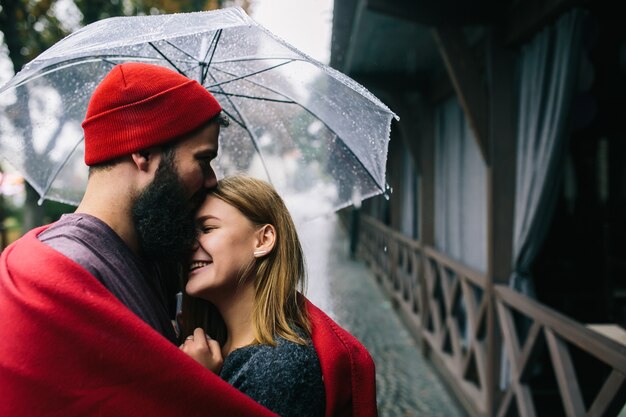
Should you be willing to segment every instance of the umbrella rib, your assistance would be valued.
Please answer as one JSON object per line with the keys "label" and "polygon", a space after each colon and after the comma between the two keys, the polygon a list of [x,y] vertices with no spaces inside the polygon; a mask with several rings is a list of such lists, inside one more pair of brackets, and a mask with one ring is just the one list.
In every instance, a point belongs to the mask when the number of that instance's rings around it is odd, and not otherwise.
{"label": "umbrella rib", "polygon": [[77,148],[84,139],[83,135],[80,140],[76,142],[70,153],[68,153],[68,157],[63,160],[58,166],[53,173],[50,179],[47,183],[38,202],[41,205],[43,201],[51,187],[53,182],[58,176],[61,170],[65,167],[69,160],[76,150]]}
{"label": "umbrella rib", "polygon": [[[108,62],[113,63],[112,61],[106,60],[99,56],[93,56],[77,58],[73,60],[64,61],[62,65],[37,73],[22,80],[18,83],[13,86],[14,89],[25,84],[26,83],[39,78],[78,64],[83,64],[91,61],[94,62],[99,62],[104,61]],[[108,57],[116,57],[124,59],[130,58],[148,61],[153,61],[155,58],[146,58],[138,56],[126,55],[108,55]]]}
{"label": "umbrella rib", "polygon": [[[358,158],[354,154],[351,149],[345,142],[324,120],[309,109],[299,103],[291,97],[285,94],[255,81],[248,79],[244,80],[267,90],[271,92],[284,97],[300,107],[305,111],[324,124],[329,131],[333,133],[338,140],[348,149],[355,157],[355,158],[372,180],[378,187],[385,194],[385,186],[378,183],[378,181],[374,178],[372,174],[364,165],[362,161]],[[235,76],[236,75],[224,70],[214,67],[215,70],[222,72],[228,75]]]}
{"label": "umbrella rib", "polygon": [[[221,37],[222,31],[222,29],[219,29],[214,37],[215,44],[212,51],[211,56],[208,62],[207,61],[207,66],[211,66],[210,65],[212,61]],[[207,49],[207,56],[210,49],[210,47],[208,51]],[[205,57],[205,62],[206,60],[206,55]]]}
{"label": "umbrella rib", "polygon": [[[172,43],[168,40],[163,41],[168,45],[182,53],[191,59],[196,63],[203,67],[202,72],[200,83],[203,84],[206,78],[206,74],[213,58],[218,43],[223,29],[219,29],[215,34],[203,58],[199,59],[189,53],[183,49]],[[160,55],[174,66],[173,62],[165,56],[163,52],[157,49],[157,51]],[[210,58],[209,63],[205,62],[208,55],[211,50],[213,51]],[[184,72],[178,68],[175,67],[180,73],[186,76]],[[156,49],[156,47],[151,43],[149,43],[152,47]]]}
{"label": "umbrella rib", "polygon": [[206,62],[206,60],[210,51],[211,51],[213,45],[221,31],[222,30],[219,30],[215,32],[210,44],[205,53],[205,55],[202,59],[201,61],[204,62]]}
{"label": "umbrella rib", "polygon": [[[215,34],[206,52],[204,57],[200,60],[181,48],[167,40],[163,41],[168,45],[182,53],[203,67],[201,79],[201,84],[203,84],[206,78],[206,74],[214,56],[223,29],[219,29]],[[168,57],[151,42],[147,43],[154,49],[181,74],[187,77],[184,71],[183,71],[174,64],[173,60]],[[209,52],[211,52],[211,56],[208,62],[205,62]]]}
{"label": "umbrella rib", "polygon": [[289,100],[285,100],[275,99],[264,97],[258,97],[240,94],[228,93],[222,90],[223,91],[216,91],[208,90],[210,93],[215,94],[227,96],[236,97],[247,98],[257,100],[273,102],[293,104],[298,104],[293,101]]}
{"label": "umbrella rib", "polygon": [[256,61],[279,60],[285,60],[305,62],[306,64],[311,62],[308,60],[296,57],[277,56],[273,57],[267,56],[260,57],[254,56],[246,56],[244,57],[225,59],[216,60],[215,62],[216,64],[240,62]]}
{"label": "umbrella rib", "polygon": [[114,66],[118,64],[114,62],[107,59],[102,59],[102,61],[109,64]]}
{"label": "umbrella rib", "polygon": [[[141,56],[121,54],[111,54],[106,56],[100,55],[92,55],[79,57],[69,60],[63,61],[63,65],[50,69],[48,69],[28,77],[13,86],[18,87],[28,82],[41,77],[71,66],[75,64],[80,64],[89,62],[91,60],[95,62],[105,61],[116,65],[115,62],[105,58],[117,58],[122,60],[129,59],[134,59],[140,61],[158,61],[158,58],[153,58]],[[296,58],[278,58],[280,57],[259,58],[247,57],[239,59],[214,61],[214,63],[224,63],[248,61],[276,59],[290,59],[293,61],[307,61]],[[194,60],[193,63],[197,64],[198,62],[197,58],[191,57]],[[175,60],[171,62],[186,62],[179,59]]]}
{"label": "umbrella rib", "polygon": [[183,71],[176,66],[172,60],[171,60],[156,47],[152,42],[148,42],[149,45],[156,50],[157,54],[158,53],[169,63],[182,75],[188,78],[189,78]]}
{"label": "umbrella rib", "polygon": [[208,62],[206,62],[206,57],[211,49],[210,46],[205,56],[204,61],[206,63],[203,69],[201,84],[203,84],[206,79],[208,72],[210,66],[214,57],[222,32],[222,28],[216,32],[211,44],[212,46],[214,41],[215,42],[211,56]]}
{"label": "umbrella rib", "polygon": [[[284,62],[271,67],[266,68],[262,70],[256,71],[252,73],[246,74],[241,76],[237,76],[226,71],[220,70],[217,71],[223,72],[232,76],[237,77],[232,79],[217,83],[217,84],[210,85],[205,88],[219,87],[225,84],[227,84],[238,80],[247,78],[261,73],[266,72],[279,67],[287,64],[293,62],[293,59],[288,61]],[[216,81],[214,77],[211,78]]]}
{"label": "umbrella rib", "polygon": [[195,57],[190,54],[181,48],[179,47],[167,40],[163,41],[175,49],[182,53],[196,62],[200,61]]}
{"label": "umbrella rib", "polygon": [[[226,98],[240,118],[243,123],[242,128],[247,132],[251,139],[254,147],[257,152],[262,163],[263,168],[267,176],[269,182],[271,183],[271,177],[267,168],[266,163],[260,148],[258,144],[258,140],[255,134],[251,130],[248,126],[247,120],[236,104],[232,100],[228,95]],[[214,81],[216,81],[215,77],[209,71],[208,74]],[[218,87],[223,91],[223,89],[218,83]]]}

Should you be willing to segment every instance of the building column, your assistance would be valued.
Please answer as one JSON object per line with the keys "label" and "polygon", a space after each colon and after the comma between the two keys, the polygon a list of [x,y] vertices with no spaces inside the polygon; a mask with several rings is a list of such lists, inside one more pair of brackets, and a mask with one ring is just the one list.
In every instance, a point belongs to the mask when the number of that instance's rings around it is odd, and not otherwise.
{"label": "building column", "polygon": [[516,163],[516,145],[515,62],[514,52],[500,46],[492,32],[487,43],[486,61],[488,88],[488,102],[489,164],[487,168],[488,230],[488,246],[487,275],[489,280],[486,294],[489,298],[489,306],[487,320],[488,366],[487,373],[487,416],[495,416],[500,399],[499,390],[502,344],[502,340],[496,316],[494,285],[507,284],[512,270],[512,256]]}
{"label": "building column", "polygon": [[[435,247],[435,147],[434,112],[432,103],[425,100],[420,100],[417,107],[419,134],[417,166],[419,177],[419,192],[418,203],[419,223],[418,227],[419,235],[419,240],[423,246]],[[421,326],[423,330],[427,325],[427,319],[428,293],[425,279],[426,259],[422,256],[420,263],[419,273],[421,292],[421,298],[420,303],[422,307],[420,314]],[[423,355],[429,357],[430,349],[428,344],[423,337],[420,342]]]}

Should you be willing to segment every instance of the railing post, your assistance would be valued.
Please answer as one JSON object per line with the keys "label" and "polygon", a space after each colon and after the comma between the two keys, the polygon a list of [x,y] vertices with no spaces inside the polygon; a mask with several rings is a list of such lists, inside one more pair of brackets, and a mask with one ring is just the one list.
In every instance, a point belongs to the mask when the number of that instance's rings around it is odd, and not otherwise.
{"label": "railing post", "polygon": [[389,240],[387,245],[388,249],[388,253],[390,269],[390,281],[389,279],[390,287],[391,300],[395,309],[399,308],[397,297],[398,264],[398,245],[394,235],[388,234]]}
{"label": "railing post", "polygon": [[418,284],[420,287],[420,331],[421,331],[420,338],[420,345],[421,351],[424,357],[428,357],[430,354],[430,345],[425,341],[424,332],[427,329],[428,323],[429,306],[428,299],[428,288],[426,280],[426,271],[428,259],[427,258],[424,249],[425,245],[421,244],[419,254],[420,260],[418,274]]}

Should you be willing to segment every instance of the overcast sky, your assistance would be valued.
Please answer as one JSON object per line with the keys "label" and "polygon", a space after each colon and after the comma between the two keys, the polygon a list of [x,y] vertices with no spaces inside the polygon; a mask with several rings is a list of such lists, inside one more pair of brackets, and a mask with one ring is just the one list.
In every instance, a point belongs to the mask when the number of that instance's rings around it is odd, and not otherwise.
{"label": "overcast sky", "polygon": [[330,47],[332,24],[333,0],[253,0],[251,13],[253,18],[276,35],[317,60],[327,64],[330,59]]}

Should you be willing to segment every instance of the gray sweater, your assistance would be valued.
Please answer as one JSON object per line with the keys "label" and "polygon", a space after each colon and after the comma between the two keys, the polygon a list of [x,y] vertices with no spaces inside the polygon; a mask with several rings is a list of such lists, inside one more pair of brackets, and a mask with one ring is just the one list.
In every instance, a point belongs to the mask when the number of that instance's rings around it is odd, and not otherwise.
{"label": "gray sweater", "polygon": [[297,344],[277,337],[277,346],[273,347],[269,345],[254,345],[241,348],[230,353],[225,359],[220,375],[226,381],[262,405],[283,417],[323,417],[325,408],[325,396],[321,370],[317,355],[310,342],[307,346]]}

